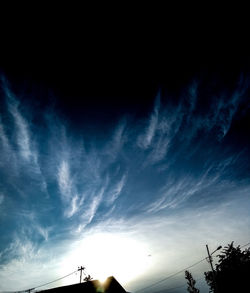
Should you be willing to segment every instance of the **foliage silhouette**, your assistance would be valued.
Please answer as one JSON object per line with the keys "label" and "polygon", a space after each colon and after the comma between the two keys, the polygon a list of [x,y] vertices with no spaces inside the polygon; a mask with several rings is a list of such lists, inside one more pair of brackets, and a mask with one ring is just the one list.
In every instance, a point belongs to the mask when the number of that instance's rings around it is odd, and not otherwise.
{"label": "foliage silhouette", "polygon": [[[216,284],[214,283],[213,275],[212,271],[204,272],[206,281],[210,288],[210,292],[218,293],[245,292],[250,292],[250,281],[249,277],[250,267],[250,248],[246,249],[243,252],[240,247],[241,246],[234,247],[233,242],[225,247],[220,255],[217,256],[219,259],[215,269],[215,275],[214,275]],[[217,292],[216,291],[216,285],[217,283]]]}
{"label": "foliage silhouette", "polygon": [[200,292],[199,289],[195,288],[195,284],[196,282],[193,278],[191,273],[190,272],[186,270],[185,273],[185,279],[187,279],[187,283],[188,285],[187,289],[189,293],[198,293]]}
{"label": "foliage silhouette", "polygon": [[89,275],[85,277],[84,280],[86,282],[88,282],[94,279]]}

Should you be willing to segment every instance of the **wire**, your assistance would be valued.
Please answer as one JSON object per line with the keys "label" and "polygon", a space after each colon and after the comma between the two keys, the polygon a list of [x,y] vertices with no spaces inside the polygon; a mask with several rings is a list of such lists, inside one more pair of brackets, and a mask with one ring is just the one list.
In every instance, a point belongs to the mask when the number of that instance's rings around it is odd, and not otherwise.
{"label": "wire", "polygon": [[[183,269],[156,282],[150,285],[136,291],[134,292],[136,293],[146,289],[148,289],[165,281],[181,273],[186,270],[195,266],[207,259],[207,257],[206,257],[195,263]],[[43,284],[26,290],[20,291],[14,291],[17,292],[29,292],[33,290],[55,282],[63,279],[79,271],[77,270],[75,271],[70,273],[64,276],[49,282]],[[183,285],[178,287],[172,288],[164,289],[164,291],[172,290],[186,286],[184,285]],[[250,245],[250,242],[242,246],[240,247],[243,248],[249,245]],[[85,271],[84,274],[86,277]],[[159,290],[158,292],[160,292]]]}
{"label": "wire", "polygon": [[203,258],[203,259],[183,269],[173,274],[166,277],[165,278],[158,281],[150,285],[136,291],[134,292],[136,293],[146,289],[148,289],[155,286],[155,285],[159,285],[158,284],[163,282],[175,276],[192,267],[196,265],[197,265],[207,259],[205,258]]}
{"label": "wire", "polygon": [[166,291],[178,289],[186,286],[188,284],[183,284],[185,285],[182,285],[175,287],[164,289],[153,293],[161,293]]}
{"label": "wire", "polygon": [[[166,291],[178,289],[183,287],[187,286],[187,283],[184,284],[176,287],[168,288],[158,291],[154,292],[155,293],[161,293]],[[203,277],[202,277],[198,279],[197,278],[196,283],[205,278]]]}
{"label": "wire", "polygon": [[[190,268],[196,265],[197,265],[205,260],[207,260],[207,257],[206,257],[201,260],[188,267],[177,272],[164,278],[165,279],[162,279],[150,285],[136,291],[134,292],[136,293],[146,289],[148,289],[155,286],[155,285],[159,285],[158,284],[163,282],[173,277]],[[164,291],[168,290],[172,290],[183,287],[184,286],[166,289]],[[246,244],[240,247],[242,248],[246,246],[250,245],[250,242]],[[158,292],[160,293],[160,291]]]}
{"label": "wire", "polygon": [[29,289],[21,291],[22,292],[28,292],[28,291],[36,289],[44,286],[55,282],[65,278],[77,272],[78,270],[75,271],[70,273],[64,276],[49,282],[43,284]]}
{"label": "wire", "polygon": [[240,247],[242,248],[246,246],[250,245],[250,242],[246,244]]}

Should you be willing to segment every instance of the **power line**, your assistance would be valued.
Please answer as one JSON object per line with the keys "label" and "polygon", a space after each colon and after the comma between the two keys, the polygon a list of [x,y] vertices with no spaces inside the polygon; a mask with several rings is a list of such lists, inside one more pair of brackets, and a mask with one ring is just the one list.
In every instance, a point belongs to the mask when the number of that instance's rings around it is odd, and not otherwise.
{"label": "power line", "polygon": [[[183,287],[187,286],[187,283],[184,284],[176,287],[168,288],[158,291],[154,292],[155,293],[162,293],[166,291],[178,289]],[[205,278],[203,277],[200,278],[195,281],[198,282],[203,279]]]}
{"label": "power line", "polygon": [[46,285],[48,285],[55,282],[63,279],[77,272],[78,270],[75,271],[70,273],[64,276],[49,282],[43,284],[29,289],[21,291],[17,291],[20,292],[30,292],[32,290],[42,287]]}
{"label": "power line", "polygon": [[195,266],[196,265],[197,265],[207,259],[205,258],[203,258],[203,259],[183,269],[162,279],[150,285],[136,291],[135,293],[139,292],[143,290],[148,289],[171,278],[183,272],[184,271],[189,269],[190,268]]}
{"label": "power line", "polygon": [[[158,281],[150,285],[136,291],[134,292],[136,293],[146,289],[148,289],[155,286],[155,285],[159,285],[158,284],[163,282],[173,277],[190,268],[196,265],[197,265],[207,259],[207,257],[206,257],[190,266],[175,273],[166,277],[165,278]],[[246,244],[240,247],[242,248],[246,246],[250,245],[250,242]],[[165,290],[173,290],[181,287],[175,287],[177,288],[170,288]],[[184,286],[180,286],[182,287]]]}
{"label": "power line", "polygon": [[246,246],[250,245],[250,242],[246,244],[240,247],[242,248]]}
{"label": "power line", "polygon": [[[195,266],[207,259],[208,258],[204,258],[199,261],[183,269],[156,282],[150,285],[136,291],[134,292],[136,293],[146,289],[148,289],[165,281],[181,273],[186,270]],[[29,292],[33,291],[33,290],[50,284],[63,279],[79,271],[77,270],[74,271],[64,276],[49,282],[43,284],[26,290],[18,291],[13,291],[16,292]],[[183,287],[183,286],[173,288],[165,289],[165,291],[168,290],[172,290]],[[247,246],[250,245],[250,242],[248,242],[248,243],[240,247],[243,248]],[[86,275],[84,271],[83,271],[85,275]]]}

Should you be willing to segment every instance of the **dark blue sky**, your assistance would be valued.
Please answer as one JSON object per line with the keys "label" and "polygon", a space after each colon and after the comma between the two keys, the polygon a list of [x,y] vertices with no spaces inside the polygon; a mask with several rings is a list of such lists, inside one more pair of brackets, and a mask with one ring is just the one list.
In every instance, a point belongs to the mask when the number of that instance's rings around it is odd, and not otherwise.
{"label": "dark blue sky", "polygon": [[[156,53],[155,58],[147,59],[147,55],[141,54],[118,56],[103,52],[103,56],[93,54],[88,58],[79,58],[79,53],[65,60],[54,54],[45,62],[45,55],[28,62],[25,58],[10,58],[11,62],[4,62],[1,75],[0,134],[0,217],[1,224],[0,261],[0,291],[26,289],[62,276],[84,265],[95,279],[113,275],[130,291],[136,291],[182,269],[206,256],[205,243],[215,249],[218,245],[225,245],[234,240],[238,244],[249,243],[250,173],[249,151],[250,103],[248,59],[243,56],[235,58],[210,55],[198,56],[168,51],[168,57],[161,59]],[[156,291],[185,284],[184,274],[150,289]],[[210,269],[205,261],[191,271],[196,279],[201,278],[204,271]],[[77,275],[56,284],[60,285],[79,281]],[[178,292],[184,292],[186,288],[180,288]]]}

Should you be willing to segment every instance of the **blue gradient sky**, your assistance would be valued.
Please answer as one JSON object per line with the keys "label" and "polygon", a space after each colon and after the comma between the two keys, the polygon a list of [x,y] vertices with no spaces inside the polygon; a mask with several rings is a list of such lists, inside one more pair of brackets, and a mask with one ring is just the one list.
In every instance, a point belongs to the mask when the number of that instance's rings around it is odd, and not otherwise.
{"label": "blue gradient sky", "polygon": [[[112,275],[129,291],[136,291],[186,267],[206,256],[205,243],[213,250],[219,245],[225,245],[234,240],[236,244],[244,244],[250,241],[250,196],[249,115],[250,111],[249,96],[249,77],[241,70],[229,79],[219,76],[217,72],[189,75],[188,80],[179,82],[174,89],[167,83],[162,82],[147,92],[147,98],[142,98],[149,86],[141,81],[142,91],[138,88],[132,93],[116,86],[116,92],[102,94],[102,87],[93,96],[89,87],[87,92],[74,91],[72,80],[67,89],[72,88],[73,94],[54,89],[52,85],[39,84],[28,78],[16,78],[3,72],[1,76],[0,138],[0,236],[0,291],[20,290],[30,288],[60,277],[75,270],[80,265],[86,266],[87,272],[96,278]],[[153,292],[185,284],[184,273],[149,289]],[[204,262],[190,270],[196,279],[201,278],[204,271],[209,270],[208,264]],[[74,275],[52,285],[57,286],[77,282],[80,275]],[[206,288],[202,279],[197,286]],[[186,292],[184,287],[172,292]],[[84,80],[80,86],[84,89]]]}

